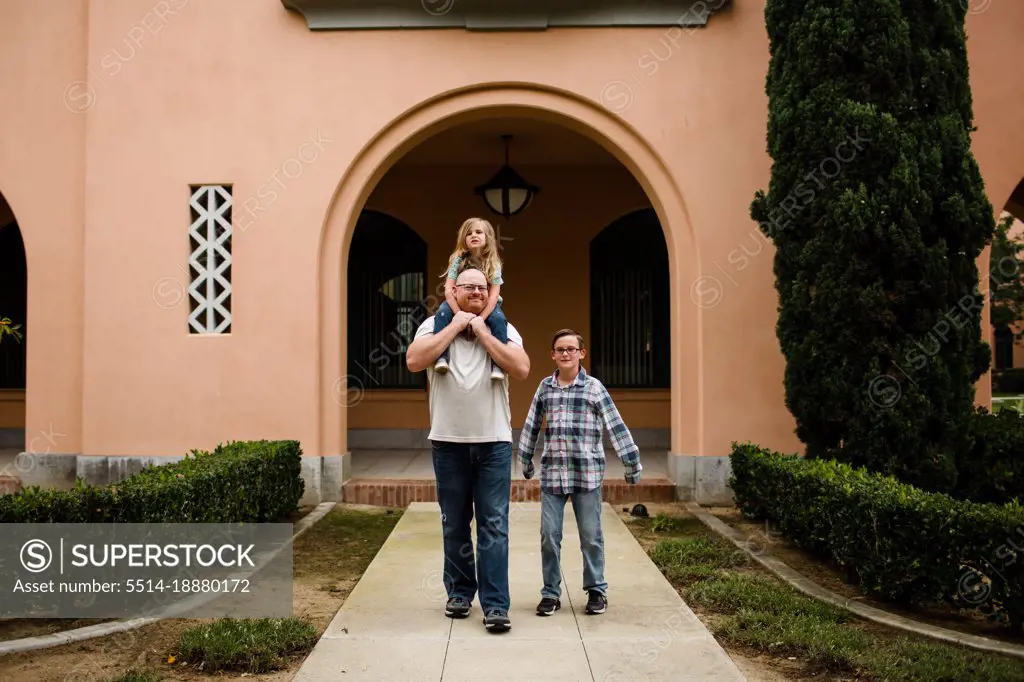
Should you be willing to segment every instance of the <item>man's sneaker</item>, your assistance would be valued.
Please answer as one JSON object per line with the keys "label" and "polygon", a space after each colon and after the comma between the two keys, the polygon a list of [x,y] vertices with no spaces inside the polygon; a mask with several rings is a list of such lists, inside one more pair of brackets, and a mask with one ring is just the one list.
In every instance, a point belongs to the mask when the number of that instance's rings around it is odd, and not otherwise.
{"label": "man's sneaker", "polygon": [[446,603],[445,612],[446,616],[453,618],[463,618],[467,617],[471,608],[471,604],[467,599],[460,597],[453,597]]}
{"label": "man's sneaker", "polygon": [[561,607],[559,599],[546,597],[542,599],[537,607],[537,615],[544,616],[550,616]]}
{"label": "man's sneaker", "polygon": [[503,632],[511,629],[511,624],[506,611],[502,609],[495,608],[488,611],[484,619],[484,624],[487,630],[494,632]]}
{"label": "man's sneaker", "polygon": [[607,600],[606,596],[595,590],[589,590],[589,597],[586,608],[586,614],[593,615],[603,614],[607,609]]}
{"label": "man's sneaker", "polygon": [[500,381],[505,378],[505,372],[501,368],[501,367],[494,363],[492,363],[491,368],[491,376],[490,374],[492,380]]}
{"label": "man's sneaker", "polygon": [[445,358],[441,357],[435,363],[434,367],[434,371],[438,374],[442,375],[447,374],[449,369],[448,362]]}

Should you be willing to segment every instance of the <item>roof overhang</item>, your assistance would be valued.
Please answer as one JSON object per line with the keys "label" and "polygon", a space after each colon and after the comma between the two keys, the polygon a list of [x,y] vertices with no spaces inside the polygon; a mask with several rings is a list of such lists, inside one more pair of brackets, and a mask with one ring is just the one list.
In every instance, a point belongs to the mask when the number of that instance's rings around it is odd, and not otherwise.
{"label": "roof overhang", "polygon": [[731,4],[731,0],[282,0],[284,7],[302,14],[311,30],[425,29],[458,28],[477,31],[509,31],[542,30],[553,27],[702,27],[715,12]]}

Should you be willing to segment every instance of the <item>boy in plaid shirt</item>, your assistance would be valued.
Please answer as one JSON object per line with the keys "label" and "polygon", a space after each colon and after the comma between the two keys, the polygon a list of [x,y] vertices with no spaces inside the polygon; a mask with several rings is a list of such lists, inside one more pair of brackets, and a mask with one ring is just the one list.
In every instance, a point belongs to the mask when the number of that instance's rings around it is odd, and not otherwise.
{"label": "boy in plaid shirt", "polygon": [[519,455],[525,479],[534,476],[533,458],[542,423],[546,419],[545,440],[540,473],[542,510],[541,527],[543,579],[542,598],[537,608],[537,615],[548,616],[560,608],[561,587],[560,554],[565,502],[571,498],[581,541],[584,568],[583,587],[588,593],[587,614],[601,614],[607,610],[607,584],[604,578],[604,545],[601,521],[602,505],[602,486],[605,470],[603,429],[608,429],[614,447],[625,468],[625,480],[633,485],[639,482],[642,468],[637,448],[605,386],[581,367],[580,362],[586,355],[582,337],[570,329],[562,329],[553,337],[551,356],[557,367],[556,372],[540,381],[520,436]]}

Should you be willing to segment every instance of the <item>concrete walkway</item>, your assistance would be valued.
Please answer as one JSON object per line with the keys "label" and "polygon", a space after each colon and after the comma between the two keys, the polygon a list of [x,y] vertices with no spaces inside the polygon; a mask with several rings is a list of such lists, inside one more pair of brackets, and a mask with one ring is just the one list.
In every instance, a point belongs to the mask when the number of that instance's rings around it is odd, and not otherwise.
{"label": "concrete walkway", "polygon": [[552,680],[604,682],[659,680],[743,681],[744,676],[650,560],[609,504],[603,505],[609,608],[602,616],[585,616],[586,593],[582,589],[582,561],[571,503],[566,508],[562,552],[563,586],[562,609],[549,617],[535,616],[541,582],[539,539],[540,503],[512,503],[510,518],[511,631],[491,634],[484,629],[478,601],[467,619],[455,620],[444,617],[440,512],[437,503],[412,503],[295,677],[295,682],[323,682],[339,680],[409,681]]}

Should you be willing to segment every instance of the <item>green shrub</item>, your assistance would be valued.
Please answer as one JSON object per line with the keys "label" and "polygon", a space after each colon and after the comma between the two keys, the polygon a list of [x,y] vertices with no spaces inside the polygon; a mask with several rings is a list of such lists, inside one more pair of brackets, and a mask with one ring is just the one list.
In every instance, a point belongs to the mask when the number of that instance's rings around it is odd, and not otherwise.
{"label": "green shrub", "polygon": [[301,474],[301,448],[297,441],[264,441],[235,442],[219,445],[213,452],[193,451],[182,460],[163,466],[150,467],[116,484],[101,487],[83,484],[79,479],[74,490],[62,491],[31,486],[15,494],[0,497],[0,523],[191,523],[268,522],[278,520],[296,509],[304,490]]}
{"label": "green shrub", "polygon": [[1024,420],[1016,410],[1005,409],[993,414],[982,408],[976,408],[972,420],[972,430],[973,446],[963,454],[958,462],[958,484],[952,496],[976,502],[1002,504],[1024,498]]}
{"label": "green shrub", "polygon": [[1016,502],[1001,506],[954,499],[948,495],[929,493],[899,481],[838,462],[784,455],[749,444],[733,444],[731,459],[733,473],[730,480],[737,506],[746,517],[773,519],[782,534],[812,552],[833,558],[864,593],[899,602],[921,604],[940,599],[961,607],[976,608],[996,618],[1008,621],[1019,631],[1024,620],[1024,562],[1018,562],[1018,547],[1024,547],[1024,509]]}

